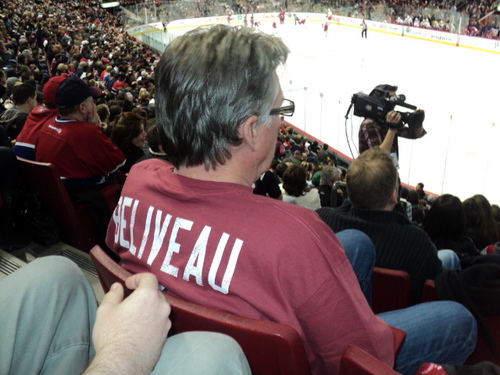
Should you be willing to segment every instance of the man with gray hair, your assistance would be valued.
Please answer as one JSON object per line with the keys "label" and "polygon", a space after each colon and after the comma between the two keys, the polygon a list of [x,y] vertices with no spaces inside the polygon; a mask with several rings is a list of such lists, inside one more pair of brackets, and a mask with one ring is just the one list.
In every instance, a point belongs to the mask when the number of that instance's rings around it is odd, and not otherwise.
{"label": "man with gray hair", "polygon": [[[280,116],[292,116],[295,105],[283,96],[276,69],[286,61],[289,51],[280,38],[250,29],[218,25],[213,27],[196,29],[173,40],[166,49],[155,72],[155,92],[157,120],[163,146],[173,164],[154,158],[134,165],[123,188],[121,198],[108,228],[107,245],[121,257],[123,266],[134,273],[146,269],[156,274],[160,283],[172,293],[196,303],[248,317],[279,322],[293,327],[301,335],[313,374],[339,373],[341,355],[348,344],[355,344],[391,367],[395,364],[393,334],[388,324],[374,315],[361,290],[355,273],[358,267],[351,264],[345,254],[354,251],[373,251],[373,246],[360,231],[333,234],[314,211],[251,193],[252,185],[269,166],[274,155],[276,138],[281,124]],[[453,344],[443,332],[428,333],[416,322],[422,314],[414,311],[410,316],[400,312],[402,330],[408,328],[407,339],[397,357],[403,355],[401,368],[412,370],[442,349],[453,354],[453,360],[464,361],[476,342],[454,337]],[[413,335],[421,337],[425,331],[416,354]],[[422,341],[432,341],[432,349]],[[432,319],[439,319],[433,311]]]}
{"label": "man with gray hair", "polygon": [[[324,166],[321,172],[320,179],[320,184],[318,189],[320,196],[321,203],[321,207],[332,207],[331,197],[333,185],[340,179],[341,173],[340,169],[333,166]],[[337,206],[336,201],[334,207]]]}

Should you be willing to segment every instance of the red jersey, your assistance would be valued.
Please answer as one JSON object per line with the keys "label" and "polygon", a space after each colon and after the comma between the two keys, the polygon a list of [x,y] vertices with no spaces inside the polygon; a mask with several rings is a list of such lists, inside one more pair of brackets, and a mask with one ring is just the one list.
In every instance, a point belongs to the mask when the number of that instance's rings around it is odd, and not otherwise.
{"label": "red jersey", "polygon": [[22,129],[16,140],[16,144],[13,148],[14,153],[18,156],[30,160],[35,160],[35,150],[38,140],[40,132],[45,122],[54,118],[58,113],[57,109],[51,109],[42,104],[36,107],[30,112]]}
{"label": "red jersey", "polygon": [[315,211],[277,200],[253,194],[251,187],[230,183],[196,180],[173,173],[172,165],[163,160],[149,159],[133,166],[124,185],[119,203],[112,216],[106,239],[107,245],[122,258],[124,267],[133,272],[152,272],[171,293],[199,304],[253,318],[279,322],[293,327],[301,335],[313,374],[339,373],[340,359],[347,344],[355,344],[392,367],[394,362],[394,341],[390,327],[373,313],[359,287],[358,281],[340,243],[332,231],[319,217]]}
{"label": "red jersey", "polygon": [[125,156],[101,131],[98,126],[81,121],[56,118],[46,122],[41,130],[36,149],[36,161],[49,162],[55,166],[62,178],[67,186],[84,186],[93,185],[104,182],[107,177],[125,164]]}
{"label": "red jersey", "polygon": [[118,80],[113,84],[112,89],[116,90],[123,89],[129,86],[126,82],[120,81]]}

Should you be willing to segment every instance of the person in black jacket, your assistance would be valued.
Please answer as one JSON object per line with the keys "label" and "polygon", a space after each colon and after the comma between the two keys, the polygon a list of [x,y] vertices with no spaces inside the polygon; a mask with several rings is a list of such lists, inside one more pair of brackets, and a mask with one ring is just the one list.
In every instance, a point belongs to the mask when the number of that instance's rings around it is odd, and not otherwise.
{"label": "person in black jacket", "polygon": [[454,269],[460,267],[459,258],[452,250],[442,250],[438,252],[427,234],[410,222],[406,216],[393,210],[398,201],[398,176],[396,168],[388,152],[378,148],[366,151],[353,161],[347,171],[346,182],[349,199],[340,208],[322,208],[317,211],[321,218],[335,232],[347,229],[359,229],[369,236],[376,248],[377,252],[375,266],[392,269],[406,271],[410,276],[412,296],[412,302],[416,303],[420,299],[422,287],[426,279],[433,279],[443,270],[443,266],[449,269]]}

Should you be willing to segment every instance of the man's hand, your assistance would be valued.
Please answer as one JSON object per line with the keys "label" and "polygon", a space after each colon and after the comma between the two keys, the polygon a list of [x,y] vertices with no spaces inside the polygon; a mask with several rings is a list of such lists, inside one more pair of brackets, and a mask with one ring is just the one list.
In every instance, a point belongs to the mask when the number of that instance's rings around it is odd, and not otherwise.
{"label": "man's hand", "polygon": [[163,294],[159,291],[157,279],[153,274],[145,273],[131,276],[126,281],[126,287],[135,291],[124,300],[124,290],[121,284],[115,283],[106,295],[97,311],[96,320],[93,331],[93,340],[96,352],[96,356],[84,374],[88,375],[103,374],[112,375],[116,374],[125,375],[133,375],[150,374],[157,362],[167,337],[171,324],[169,319],[170,307]]}
{"label": "man's hand", "polygon": [[389,127],[389,128],[396,129],[400,127],[401,118],[401,114],[399,112],[393,111],[391,111],[387,113],[386,118],[386,122]]}
{"label": "man's hand", "polygon": [[418,109],[418,110],[414,112],[413,117],[412,115],[409,122],[409,126],[412,130],[415,136],[418,138],[422,136],[424,131],[423,126],[423,122],[425,118],[425,111],[421,109]]}
{"label": "man's hand", "polygon": [[91,114],[89,116],[87,121],[91,124],[95,125],[99,127],[101,126],[101,121],[97,111],[97,106],[96,108],[95,104]]}

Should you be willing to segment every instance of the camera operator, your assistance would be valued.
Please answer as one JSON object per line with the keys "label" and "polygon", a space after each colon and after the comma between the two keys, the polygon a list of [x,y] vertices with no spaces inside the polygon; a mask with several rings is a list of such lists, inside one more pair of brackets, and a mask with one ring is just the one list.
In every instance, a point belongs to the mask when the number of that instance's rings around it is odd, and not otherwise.
{"label": "camera operator", "polygon": [[394,103],[391,110],[386,113],[385,119],[377,119],[366,117],[360,125],[359,134],[359,153],[378,146],[382,149],[387,150],[394,157],[398,158],[398,137],[410,139],[417,139],[427,134],[423,127],[423,122],[425,115],[423,110],[417,110],[408,116],[409,120],[406,126],[403,120],[403,115],[399,112],[393,110],[395,106],[404,101],[404,99],[400,99],[396,94],[398,87],[386,84],[375,86],[375,89],[368,95],[375,98],[385,99]]}

